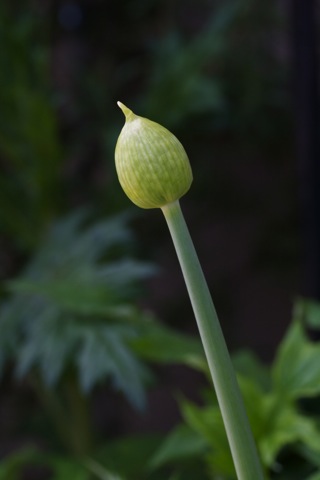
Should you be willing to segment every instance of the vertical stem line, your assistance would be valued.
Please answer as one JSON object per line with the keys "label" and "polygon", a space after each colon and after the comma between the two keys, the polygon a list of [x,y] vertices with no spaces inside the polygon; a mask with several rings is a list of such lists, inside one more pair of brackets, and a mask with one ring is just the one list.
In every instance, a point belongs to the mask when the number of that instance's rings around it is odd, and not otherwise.
{"label": "vertical stem line", "polygon": [[162,210],[170,231],[196,318],[200,335],[215,388],[225,427],[237,475],[239,480],[263,480],[262,469],[240,391],[238,385],[234,370],[210,293],[190,235],[178,201],[165,205]]}

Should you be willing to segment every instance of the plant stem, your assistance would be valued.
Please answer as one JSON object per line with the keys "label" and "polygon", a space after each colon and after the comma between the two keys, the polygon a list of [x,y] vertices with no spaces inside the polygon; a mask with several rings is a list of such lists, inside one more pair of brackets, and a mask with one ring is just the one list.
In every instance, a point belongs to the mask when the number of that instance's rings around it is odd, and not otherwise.
{"label": "plant stem", "polygon": [[197,323],[222,415],[233,459],[237,475],[239,480],[263,480],[262,469],[249,423],[233,367],[216,312],[209,290],[178,201],[162,206],[162,210],[168,225],[181,267],[195,315]]}
{"label": "plant stem", "polygon": [[73,453],[80,457],[90,454],[93,446],[93,436],[92,427],[90,419],[88,400],[81,391],[77,378],[74,372],[70,372],[63,385],[69,421],[68,422],[71,429],[70,435],[72,442]]}
{"label": "plant stem", "polygon": [[47,412],[58,436],[60,440],[70,453],[79,457],[90,454],[93,442],[92,433],[92,429],[89,416],[87,400],[80,391],[77,381],[73,372],[70,372],[63,380],[61,390],[48,389],[35,374],[32,378],[32,385],[41,403]]}

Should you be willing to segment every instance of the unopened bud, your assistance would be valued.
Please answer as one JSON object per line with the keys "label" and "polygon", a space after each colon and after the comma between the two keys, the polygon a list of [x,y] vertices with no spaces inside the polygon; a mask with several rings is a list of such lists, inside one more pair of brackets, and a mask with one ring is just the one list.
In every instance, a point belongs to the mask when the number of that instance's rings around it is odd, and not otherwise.
{"label": "unopened bud", "polygon": [[121,186],[132,202],[142,208],[160,208],[182,197],[189,189],[193,179],[192,172],[188,157],[181,143],[171,132],[157,123],[136,115],[119,101],[118,104],[127,119],[118,139],[115,152],[116,169]]}

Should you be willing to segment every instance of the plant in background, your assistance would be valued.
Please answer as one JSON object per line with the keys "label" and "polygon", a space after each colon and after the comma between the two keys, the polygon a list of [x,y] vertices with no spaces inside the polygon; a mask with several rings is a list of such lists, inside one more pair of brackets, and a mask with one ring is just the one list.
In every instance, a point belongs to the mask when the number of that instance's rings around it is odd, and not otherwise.
{"label": "plant in background", "polygon": [[175,246],[196,318],[202,342],[221,411],[237,475],[240,480],[263,479],[262,469],[233,368],[216,312],[179,204],[179,199],[190,187],[192,180],[191,169],[188,158],[182,146],[175,136],[159,124],[138,116],[119,102],[119,105],[126,117],[126,122],[119,136],[115,152],[116,168],[120,182],[125,192],[132,201],[142,208],[161,208],[166,220]]}
{"label": "plant in background", "polygon": [[[308,339],[308,332],[319,334],[320,326],[320,304],[304,299],[300,299],[295,302],[292,322],[277,351],[272,366],[265,366],[249,351],[238,352],[233,358],[245,404],[264,467],[268,473],[267,478],[282,480],[320,480],[320,412],[319,408],[320,388],[320,345]],[[204,398],[204,406],[200,407],[185,399],[180,399],[180,406],[184,422],[172,431],[150,462],[154,470],[172,466],[177,472],[187,470],[191,459],[203,461],[207,474],[202,478],[233,478],[230,453],[218,404],[211,392],[207,392]]]}
{"label": "plant in background", "polygon": [[[8,480],[21,473],[25,463],[48,466],[59,478],[77,478],[85,480],[92,478],[113,478],[102,470],[120,471],[124,456],[117,454],[111,435],[101,443],[93,426],[90,411],[90,393],[103,385],[111,391],[123,394],[133,408],[141,412],[145,408],[147,389],[156,380],[149,363],[182,363],[204,369],[200,344],[192,338],[178,333],[162,325],[148,312],[139,307],[137,301],[143,291],[142,282],[156,272],[156,266],[133,259],[129,249],[133,239],[128,223],[131,217],[127,212],[99,222],[89,222],[89,212],[79,211],[55,223],[49,230],[33,257],[19,276],[7,283],[8,294],[0,309],[0,373],[11,371],[8,367],[12,365],[16,378],[28,380],[53,427],[38,433],[56,447],[51,451],[41,452],[32,448],[16,452],[0,463],[0,480]],[[141,476],[141,471],[146,463],[146,454],[151,455],[160,441],[155,435],[144,436],[118,440],[119,451],[129,445],[135,461],[128,455],[125,474]],[[62,448],[67,455],[54,454]]]}
{"label": "plant in background", "polygon": [[[132,303],[137,292],[138,282],[155,273],[153,266],[127,258],[119,258],[111,251],[123,248],[132,237],[127,226],[128,217],[123,215],[82,228],[87,216],[81,211],[57,223],[52,229],[32,260],[18,278],[7,284],[13,295],[3,306],[1,318],[2,328],[9,337],[6,343],[7,348],[1,349],[3,355],[15,358],[17,347],[19,352],[16,362],[16,374],[21,377],[36,367],[42,381],[49,387],[56,385],[66,368],[75,368],[81,389],[87,393],[104,378],[109,376],[116,388],[123,392],[134,405],[142,407],[144,400],[144,379],[147,372],[126,346],[135,335],[135,326],[144,320],[145,314]],[[110,259],[103,262],[101,258]]]}
{"label": "plant in background", "polygon": [[[288,131],[286,100],[286,63],[273,46],[279,44],[286,18],[283,8],[279,19],[269,16],[279,8],[249,0],[209,3],[196,1],[191,7],[182,2],[90,2],[85,6],[84,28],[67,33],[60,24],[57,2],[4,1],[0,3],[0,100],[2,112],[0,122],[0,279],[13,278],[8,290],[6,281],[1,283],[0,325],[0,361],[4,375],[1,377],[1,418],[9,400],[9,416],[18,427],[7,430],[1,425],[1,454],[13,445],[25,444],[25,436],[46,445],[47,452],[17,451],[0,462],[0,480],[20,479],[26,463],[50,466],[50,480],[88,479],[89,477],[112,480],[109,472],[118,472],[127,480],[211,479],[217,462],[205,437],[197,434],[188,424],[183,433],[178,433],[170,455],[196,453],[192,465],[185,462],[163,463],[159,469],[145,469],[158,441],[149,435],[123,436],[115,440],[109,431],[104,438],[93,439],[92,454],[104,468],[98,468],[94,462],[84,464],[70,452],[87,450],[92,436],[87,407],[101,387],[112,395],[116,389],[135,406],[138,398],[127,394],[132,386],[121,383],[121,366],[126,355],[115,355],[117,350],[128,355],[146,374],[141,376],[141,406],[153,371],[147,361],[156,363],[182,362],[206,371],[199,343],[166,328],[136,305],[141,291],[139,277],[117,301],[94,272],[95,292],[83,279],[79,283],[76,270],[69,271],[69,258],[85,235],[99,226],[84,215],[69,235],[70,246],[64,251],[65,245],[54,237],[53,230],[64,230],[73,217],[74,205],[85,205],[89,198],[94,212],[102,216],[113,214],[124,206],[125,201],[113,180],[112,152],[119,127],[113,99],[131,90],[132,99],[150,117],[179,130],[179,135],[188,135],[188,127],[195,126],[190,148],[201,146],[201,158],[209,154],[213,134],[222,131],[228,135],[228,149],[222,139],[223,156],[219,152],[220,133],[214,137],[219,161],[213,177],[204,167],[194,196],[211,207],[206,212],[220,211],[226,220],[230,211],[238,215],[261,206],[263,199],[256,202],[255,190],[238,182],[238,175],[230,175],[230,163],[225,158],[247,145],[246,155],[253,151],[260,159],[260,152],[273,149],[267,160],[276,158],[279,166],[287,156],[289,142],[283,132]],[[285,263],[297,236],[296,226],[290,231],[293,210],[283,209],[285,218],[274,217],[274,209],[265,208],[260,230],[264,253],[269,268],[271,259],[280,273],[286,269]],[[90,268],[131,265],[130,229],[127,241],[116,242],[100,254]],[[79,356],[91,339],[99,347],[92,356],[92,364],[80,365]],[[47,258],[50,243],[52,262],[45,263],[31,279],[29,273],[40,254]],[[94,240],[76,259],[80,271],[96,245]],[[30,385],[36,390],[47,410],[30,406]],[[126,318],[110,314],[123,304],[137,314]],[[290,185],[290,174],[280,189],[281,202]],[[253,404],[245,404],[255,433]],[[106,347],[118,327],[115,351]],[[212,177],[216,184],[210,201],[205,192],[212,187]],[[265,140],[258,153],[252,141]],[[62,212],[68,212],[68,220],[57,221]],[[13,385],[10,372],[22,379]],[[105,20],[109,21],[113,32],[110,43],[110,28],[105,28]],[[88,55],[74,55],[75,50],[89,52]],[[43,233],[54,225],[42,244]],[[100,352],[103,365],[95,368]],[[200,20],[194,29],[194,12]],[[295,265],[296,256],[290,256],[290,265]],[[83,372],[89,375],[84,388]],[[315,463],[317,454],[308,452]],[[59,436],[54,435],[52,425],[58,430]],[[226,436],[220,445],[227,447]]]}
{"label": "plant in background", "polygon": [[0,215],[1,233],[5,233],[13,247],[24,252],[35,246],[42,233],[42,228],[50,222],[61,204],[64,196],[61,169],[64,150],[59,135],[59,128],[55,105],[49,81],[50,76],[48,48],[43,41],[39,41],[36,14],[28,8],[15,16],[9,13],[10,9],[6,2],[0,2],[0,39],[2,47],[0,53],[0,100],[2,112],[0,120],[0,149],[1,165],[0,188]]}

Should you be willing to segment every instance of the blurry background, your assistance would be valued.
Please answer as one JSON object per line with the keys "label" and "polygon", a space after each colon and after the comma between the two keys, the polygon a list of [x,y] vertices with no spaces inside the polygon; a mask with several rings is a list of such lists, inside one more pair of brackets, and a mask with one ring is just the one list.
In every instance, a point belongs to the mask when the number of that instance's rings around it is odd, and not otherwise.
{"label": "blurry background", "polygon": [[[194,185],[181,202],[220,317],[230,349],[252,348],[262,360],[270,361],[290,319],[294,297],[304,294],[317,298],[320,293],[319,270],[319,193],[316,187],[319,177],[319,113],[316,24],[319,13],[311,1],[258,2],[253,0],[89,0],[75,1],[35,0],[2,0],[0,7],[0,264],[1,298],[0,365],[3,369],[0,390],[0,452],[2,456],[31,441],[46,446],[56,444],[38,410],[39,384],[56,385],[77,365],[84,391],[99,385],[90,398],[90,411],[102,438],[129,431],[164,431],[174,424],[179,413],[169,390],[181,389],[196,397],[201,377],[181,366],[156,367],[161,383],[150,387],[145,415],[137,414],[124,399],[104,388],[106,377],[119,374],[117,368],[99,372],[105,359],[89,341],[94,316],[113,317],[108,308],[122,303],[156,316],[160,324],[184,333],[197,334],[194,319],[167,228],[159,210],[142,211],[131,205],[119,186],[114,167],[114,146],[125,119],[115,103],[119,99],[136,113],[165,125],[180,139],[188,153],[194,173]],[[69,321],[78,329],[77,314],[88,330],[70,334]],[[116,387],[126,393],[127,378],[115,380]],[[110,345],[122,335],[132,335],[112,330]],[[42,376],[40,382],[31,376],[38,367]],[[49,478],[42,470],[29,478]],[[57,343],[45,344],[55,330]],[[82,372],[89,361],[93,362],[91,371]],[[133,403],[140,398],[134,386]],[[119,270],[108,270],[108,261]],[[87,451],[83,444],[77,451]]]}

